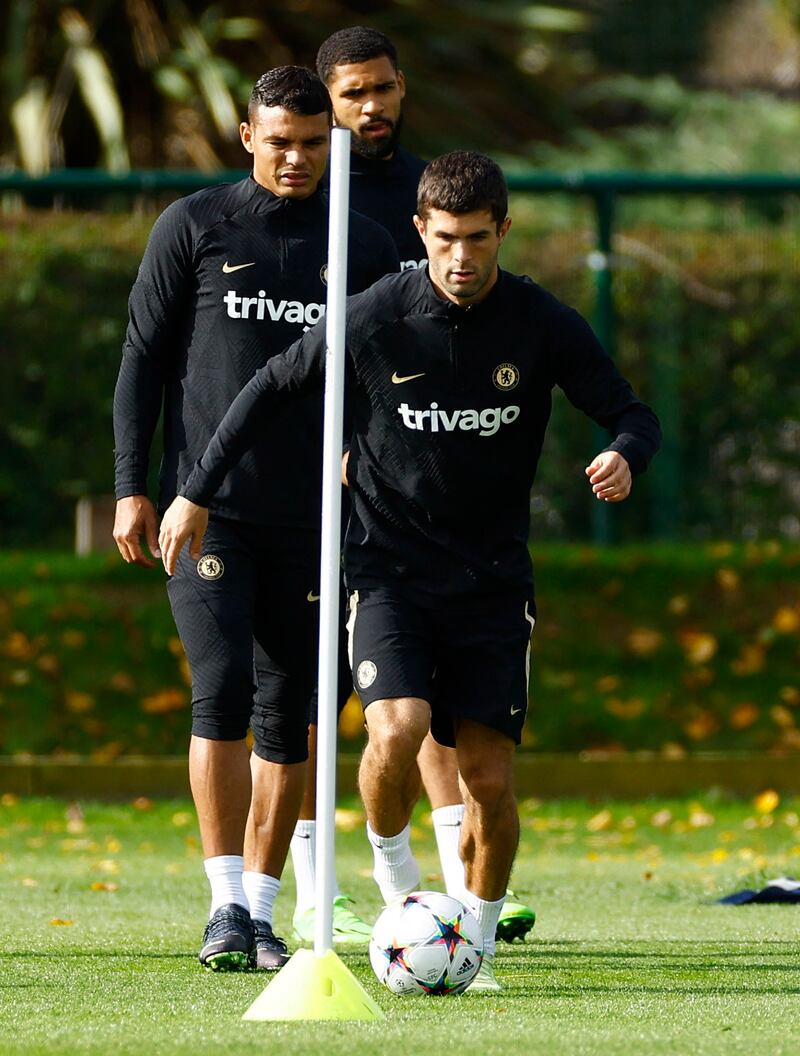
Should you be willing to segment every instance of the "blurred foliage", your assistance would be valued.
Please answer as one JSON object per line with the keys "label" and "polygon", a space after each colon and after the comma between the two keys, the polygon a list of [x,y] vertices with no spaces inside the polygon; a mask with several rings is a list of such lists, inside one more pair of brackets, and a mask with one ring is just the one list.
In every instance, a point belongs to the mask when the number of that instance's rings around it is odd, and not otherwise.
{"label": "blurred foliage", "polygon": [[619,109],[638,110],[639,120],[614,127],[575,126],[559,143],[543,142],[531,145],[527,159],[541,169],[557,171],[586,170],[631,170],[653,172],[700,173],[755,172],[797,172],[800,167],[800,109],[795,99],[782,99],[764,91],[749,90],[735,96],[716,90],[690,89],[666,73],[646,80],[628,75],[596,80],[576,95],[575,100],[586,113]]}
{"label": "blurred foliage", "polygon": [[237,128],[252,84],[264,70],[284,62],[313,66],[318,46],[330,33],[349,25],[368,23],[388,33],[396,42],[409,87],[405,105],[406,143],[425,157],[459,146],[558,167],[773,168],[791,170],[798,150],[788,125],[795,124],[800,77],[800,6],[796,0],[672,0],[499,0],[374,0],[290,0],[269,6],[252,0],[124,0],[9,0],[0,19],[0,164],[23,166],[35,173],[56,166],[189,167],[207,171],[242,164]]}
{"label": "blurred foliage", "polygon": [[[435,6],[416,0],[364,3],[329,0],[287,0],[279,5],[233,0],[224,4],[182,0],[76,0],[10,0],[3,15],[5,74],[0,85],[0,159],[40,172],[54,165],[123,167],[230,167],[242,163],[237,131],[252,84],[265,69],[288,62],[313,66],[319,44],[336,29],[366,22],[388,32],[396,42],[411,87],[406,114],[410,144],[424,153],[436,153],[450,145],[464,144],[519,154],[532,135],[545,134],[564,120],[561,98],[567,85],[578,75],[584,59],[573,56],[570,44],[588,29],[595,0],[552,0],[548,3],[443,0]],[[124,125],[123,149],[111,126]]]}
{"label": "blurred foliage", "polygon": [[[673,197],[655,199],[651,207],[674,215],[673,230],[641,223],[642,203],[622,203],[614,260],[617,307],[617,354],[621,367],[664,420],[667,444],[628,502],[609,511],[617,538],[631,539],[665,531],[670,522],[687,538],[800,538],[800,378],[796,366],[800,329],[796,309],[797,220],[792,205],[772,197],[754,206],[735,199],[717,207],[714,230],[679,229],[687,204]],[[126,301],[153,215],[32,214],[0,219],[0,255],[6,280],[0,287],[0,353],[5,368],[0,407],[0,546],[70,545],[75,498],[112,491],[111,403],[126,319]],[[511,204],[515,222],[504,252],[504,266],[528,274],[590,317],[594,298],[593,274],[586,263],[594,243],[593,218],[588,204],[563,195],[519,197]],[[532,502],[534,539],[579,539],[589,537],[591,504],[581,471],[594,447],[589,423],[558,397]]]}
{"label": "blurred foliage", "polygon": [[[653,750],[676,756],[696,748],[796,752],[800,747],[800,550],[775,543],[740,545],[718,544],[674,547],[629,547],[600,551],[586,547],[534,546],[539,616],[534,642],[530,715],[524,745],[539,750]],[[117,557],[82,559],[50,554],[0,555],[0,754],[84,754],[106,761],[122,754],[184,754],[190,719],[189,675],[171,619],[161,572],[127,568]],[[353,701],[343,717],[342,737],[356,742],[364,735],[359,705]]]}

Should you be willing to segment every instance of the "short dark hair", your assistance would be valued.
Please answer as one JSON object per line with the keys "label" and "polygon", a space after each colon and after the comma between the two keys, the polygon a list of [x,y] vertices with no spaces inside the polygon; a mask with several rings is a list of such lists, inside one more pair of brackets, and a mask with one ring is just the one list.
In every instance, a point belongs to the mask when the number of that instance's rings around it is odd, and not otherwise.
{"label": "short dark hair", "polygon": [[303,115],[314,115],[325,112],[331,120],[332,106],[329,94],[321,80],[309,69],[299,66],[286,65],[274,68],[261,75],[253,87],[248,104],[248,119],[251,123],[259,107],[278,107]]}
{"label": "short dark hair", "polygon": [[318,50],[316,62],[317,74],[326,85],[330,83],[333,71],[336,66],[365,62],[383,56],[388,58],[397,72],[398,66],[397,50],[391,40],[384,33],[370,27],[356,26],[337,31],[325,40]]}
{"label": "short dark hair", "polygon": [[508,188],[500,167],[490,158],[480,153],[468,151],[454,151],[436,158],[428,164],[422,173],[418,187],[417,214],[424,218],[433,208],[453,214],[461,214],[479,210],[488,210],[499,227],[507,216],[508,204]]}

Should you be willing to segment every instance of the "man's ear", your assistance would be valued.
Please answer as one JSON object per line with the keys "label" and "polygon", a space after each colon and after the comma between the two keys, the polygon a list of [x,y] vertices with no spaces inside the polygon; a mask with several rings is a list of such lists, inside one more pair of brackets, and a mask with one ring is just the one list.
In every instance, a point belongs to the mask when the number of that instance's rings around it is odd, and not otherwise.
{"label": "man's ear", "polygon": [[247,122],[242,122],[239,127],[240,137],[244,147],[250,154],[254,153],[253,140],[255,132],[254,126]]}
{"label": "man's ear", "polygon": [[501,244],[509,230],[512,223],[512,218],[509,216],[507,216],[500,226],[498,233],[499,241]]}
{"label": "man's ear", "polygon": [[425,239],[424,238],[426,227],[426,221],[417,214],[413,215],[413,222],[421,238]]}

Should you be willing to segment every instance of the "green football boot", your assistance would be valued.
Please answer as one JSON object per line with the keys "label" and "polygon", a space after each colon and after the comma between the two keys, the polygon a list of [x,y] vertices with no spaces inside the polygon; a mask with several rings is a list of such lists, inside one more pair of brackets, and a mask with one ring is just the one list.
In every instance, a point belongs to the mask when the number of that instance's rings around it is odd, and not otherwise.
{"label": "green football boot", "polygon": [[533,929],[536,919],[535,910],[521,903],[512,900],[516,897],[513,892],[509,890],[496,927],[496,939],[507,943],[511,943],[518,939],[524,942],[526,934]]}
{"label": "green football boot", "polygon": [[[348,895],[340,894],[333,899],[333,945],[345,945],[366,947],[369,943],[372,928],[348,907],[354,902]],[[315,912],[314,907],[302,913],[295,913],[293,920],[294,937],[304,942],[314,942]]]}

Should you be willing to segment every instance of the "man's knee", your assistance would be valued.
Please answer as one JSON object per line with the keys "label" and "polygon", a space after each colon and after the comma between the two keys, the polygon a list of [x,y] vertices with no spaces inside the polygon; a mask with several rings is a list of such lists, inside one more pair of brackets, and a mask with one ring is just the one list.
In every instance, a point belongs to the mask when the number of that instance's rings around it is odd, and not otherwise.
{"label": "man's knee", "polygon": [[490,810],[498,807],[513,797],[513,783],[511,773],[503,768],[497,770],[486,764],[477,761],[474,765],[469,766],[466,773],[462,770],[461,775],[465,788],[467,801],[472,800],[482,808]]}
{"label": "man's knee", "polygon": [[365,712],[371,753],[388,764],[411,763],[415,761],[430,725],[430,707],[426,702],[416,698],[401,698],[397,699],[376,701],[369,705]]}

